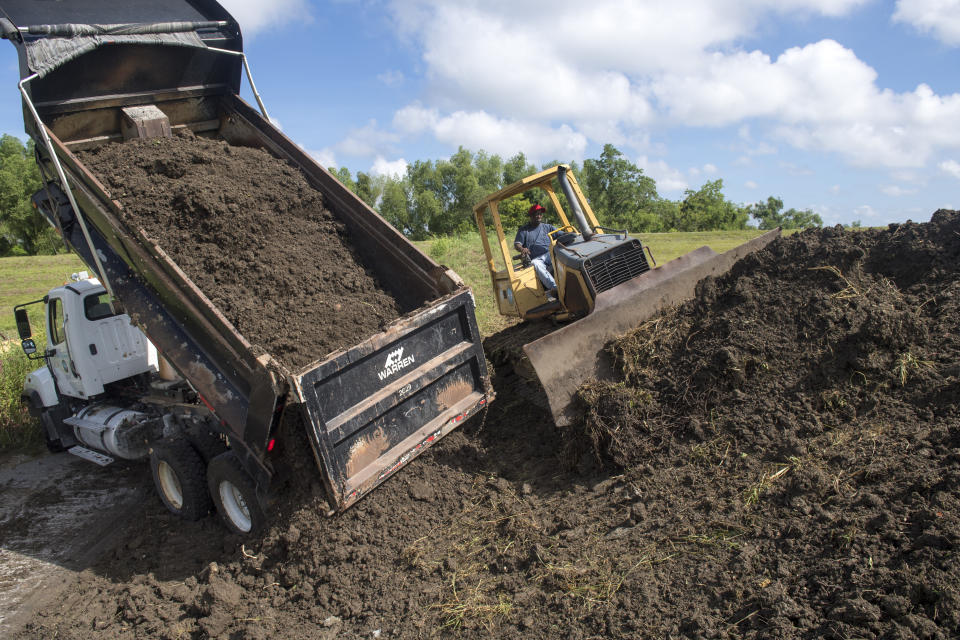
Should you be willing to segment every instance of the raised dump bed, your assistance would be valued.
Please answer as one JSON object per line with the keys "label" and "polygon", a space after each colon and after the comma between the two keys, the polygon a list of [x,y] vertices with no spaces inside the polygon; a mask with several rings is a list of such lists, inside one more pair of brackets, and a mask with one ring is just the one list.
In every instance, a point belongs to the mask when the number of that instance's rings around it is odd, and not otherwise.
{"label": "raised dump bed", "polygon": [[[270,455],[284,412],[300,411],[334,509],[341,511],[486,404],[491,395],[471,294],[456,274],[427,257],[239,96],[242,45],[238,25],[214,2],[130,2],[123,7],[124,35],[83,34],[117,23],[117,9],[92,0],[79,0],[53,8],[26,1],[3,2],[3,10],[16,22],[3,27],[20,52],[27,132],[36,140],[41,169],[48,186],[39,206],[102,281],[117,303],[199,395],[263,495],[274,472]],[[260,154],[264,175],[250,178],[248,192],[235,203],[219,201],[225,215],[187,224],[181,215],[211,195],[195,185],[170,195],[184,205],[179,213],[160,193],[118,163],[146,144],[206,155],[206,164],[220,165],[221,155]],[[238,246],[229,215],[231,204],[248,237],[268,247],[294,237],[304,260],[287,260],[280,275],[274,257],[248,261],[248,270],[236,274],[229,260],[257,255],[256,248]],[[176,161],[151,165],[154,187],[192,168]],[[211,271],[211,261],[197,260],[198,247],[214,248],[222,244],[224,262]],[[334,238],[339,243],[332,262],[312,262],[311,248],[328,251]],[[305,203],[298,214],[278,215],[275,204],[281,200]],[[272,201],[253,213],[248,206],[260,198]],[[286,171],[280,188],[270,176],[273,170]],[[296,329],[281,336],[287,317]],[[59,13],[71,24],[52,24]],[[145,143],[126,139],[161,136]],[[73,48],[59,58],[49,52]],[[321,293],[320,308],[308,305]],[[367,311],[358,321],[356,305]]]}

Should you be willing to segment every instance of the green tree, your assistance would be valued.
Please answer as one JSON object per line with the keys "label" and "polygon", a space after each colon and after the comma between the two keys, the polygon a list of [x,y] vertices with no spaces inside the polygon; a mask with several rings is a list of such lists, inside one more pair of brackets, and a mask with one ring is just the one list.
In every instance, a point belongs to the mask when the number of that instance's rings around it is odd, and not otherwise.
{"label": "green tree", "polygon": [[357,185],[351,176],[351,173],[349,169],[345,167],[335,168],[330,166],[329,170],[335,177],[349,189],[355,193]]}
{"label": "green tree", "polygon": [[760,229],[766,230],[773,229],[779,226],[785,229],[820,227],[824,223],[819,215],[808,209],[800,211],[793,208],[783,212],[783,203],[781,199],[770,196],[766,202],[753,204],[748,207],[749,214],[758,221]]}
{"label": "green tree", "polygon": [[379,211],[384,218],[404,234],[410,236],[414,231],[411,226],[410,210],[406,185],[406,181],[402,179],[387,178],[380,203]]}
{"label": "green tree", "polygon": [[439,200],[433,191],[424,190],[414,193],[410,213],[411,221],[409,235],[412,239],[417,240],[427,239],[430,235],[430,221],[438,218],[441,214],[442,208]]}
{"label": "green tree", "polygon": [[39,253],[53,254],[61,249],[63,245],[53,228],[46,222],[45,218],[32,208],[31,197],[42,185],[38,169],[35,163],[32,140],[26,145],[16,137],[4,134],[0,139],[0,255],[35,255]]}
{"label": "green tree", "polygon": [[441,188],[440,199],[442,207],[440,214],[430,222],[430,230],[432,234],[444,235],[462,232],[473,228],[472,206],[486,194],[481,187],[473,154],[461,146],[448,160],[437,161],[436,170]]}
{"label": "green tree", "polygon": [[524,153],[520,152],[505,162],[503,170],[503,186],[509,185],[537,172],[536,166],[528,162]]}
{"label": "green tree", "polygon": [[372,208],[377,208],[386,186],[387,178],[382,175],[372,175],[362,172],[358,172],[354,192]]}
{"label": "green tree", "polygon": [[722,179],[706,182],[698,191],[686,190],[684,199],[679,206],[679,214],[671,229],[678,231],[698,231],[746,229],[749,216],[748,209],[726,200],[722,192],[723,186]]}
{"label": "green tree", "polygon": [[497,191],[505,186],[504,181],[505,166],[503,160],[497,155],[490,155],[481,149],[476,155],[473,162],[476,172],[478,185],[483,196]]}
{"label": "green tree", "polygon": [[611,144],[605,144],[599,159],[588,159],[584,162],[582,184],[584,192],[601,224],[617,227],[629,227],[634,231],[647,231],[649,228],[638,228],[637,224],[645,227],[651,223],[651,218],[642,214],[650,211],[659,199],[655,182]]}

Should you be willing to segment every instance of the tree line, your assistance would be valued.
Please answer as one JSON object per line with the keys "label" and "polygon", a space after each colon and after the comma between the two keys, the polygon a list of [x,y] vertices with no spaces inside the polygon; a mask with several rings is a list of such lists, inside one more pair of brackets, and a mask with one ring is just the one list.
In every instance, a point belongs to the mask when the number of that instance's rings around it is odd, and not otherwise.
{"label": "tree line", "polygon": [[42,185],[34,154],[33,140],[25,144],[17,137],[5,134],[0,137],[0,256],[51,254],[64,250],[64,245],[55,232],[40,214],[33,209],[31,197]]}
{"label": "tree line", "polygon": [[[659,196],[655,182],[611,144],[605,145],[599,157],[585,160],[582,165],[568,161],[600,222],[607,227],[642,232],[699,231],[745,229],[753,224],[762,229],[822,226],[821,217],[809,210],[783,209],[783,200],[770,196],[765,202],[743,205],[729,201],[723,193],[723,179],[708,181],[698,189],[688,189],[681,200],[672,200]],[[521,152],[506,160],[482,151],[474,153],[462,147],[448,159],[413,161],[401,178],[358,172],[354,175],[345,167],[329,169],[348,187],[408,237],[417,240],[460,233],[476,229],[471,207],[485,196],[540,170]],[[65,249],[55,232],[33,208],[30,198],[41,186],[32,140],[25,144],[13,135],[0,136],[0,256],[51,254]],[[552,208],[541,190],[536,189],[501,203],[500,212],[507,230],[526,223],[526,210],[534,203]],[[541,170],[561,163],[554,161],[543,164]]]}
{"label": "tree line", "polygon": [[[582,165],[568,161],[601,225],[638,232],[704,231],[745,229],[755,225],[761,229],[818,227],[823,225],[822,218],[811,210],[785,209],[782,199],[771,196],[765,202],[743,205],[728,200],[723,192],[723,179],[708,181],[698,189],[687,189],[681,200],[671,200],[658,194],[655,180],[646,174],[611,144],[606,144],[598,158],[586,159]],[[447,160],[412,162],[402,178],[358,172],[355,176],[345,167],[330,169],[343,183],[406,235],[415,240],[458,233],[476,229],[471,207],[485,196],[538,171],[562,163],[558,161],[546,162],[539,170],[522,152],[506,160],[482,151],[474,153],[462,147]],[[526,222],[526,212],[533,203],[551,208],[542,191],[536,189],[501,203],[500,211],[505,227],[513,228]]]}

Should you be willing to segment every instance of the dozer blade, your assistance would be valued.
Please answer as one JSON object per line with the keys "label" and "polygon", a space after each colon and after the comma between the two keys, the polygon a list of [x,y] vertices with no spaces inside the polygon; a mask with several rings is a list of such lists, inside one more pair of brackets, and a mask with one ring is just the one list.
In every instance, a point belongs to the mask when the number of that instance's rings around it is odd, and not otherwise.
{"label": "dozer blade", "polygon": [[559,426],[568,425],[572,419],[571,405],[577,389],[588,379],[609,379],[613,373],[610,364],[603,354],[604,348],[611,339],[635,327],[661,310],[693,297],[697,283],[705,277],[724,275],[741,258],[766,246],[780,235],[779,227],[721,254],[705,246],[695,250],[597,296],[594,311],[589,315],[525,345],[523,349],[530,361],[546,393],[555,422]]}

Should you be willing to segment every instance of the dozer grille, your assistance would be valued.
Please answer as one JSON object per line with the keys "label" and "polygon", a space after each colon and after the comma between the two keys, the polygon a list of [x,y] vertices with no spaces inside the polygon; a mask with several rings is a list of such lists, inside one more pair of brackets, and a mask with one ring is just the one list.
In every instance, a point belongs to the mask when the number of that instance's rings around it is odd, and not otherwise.
{"label": "dozer grille", "polygon": [[650,270],[641,242],[634,240],[629,243],[625,243],[603,254],[594,257],[584,263],[585,270],[594,287],[596,293],[601,293]]}

